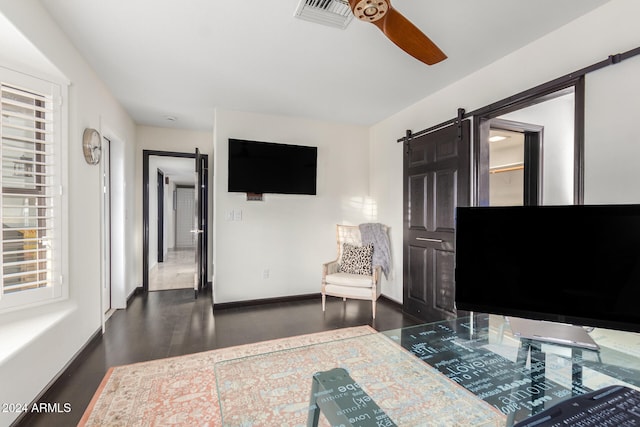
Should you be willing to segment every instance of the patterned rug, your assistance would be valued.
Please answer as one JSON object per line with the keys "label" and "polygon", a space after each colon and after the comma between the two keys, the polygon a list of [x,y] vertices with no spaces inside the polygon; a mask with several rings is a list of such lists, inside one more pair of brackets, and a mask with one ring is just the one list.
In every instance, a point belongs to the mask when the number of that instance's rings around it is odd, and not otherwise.
{"label": "patterned rug", "polygon": [[79,427],[188,426],[222,426],[214,369],[216,363],[227,360],[342,339],[377,333],[374,329],[368,326],[361,326],[267,341],[140,363],[110,368],[100,385],[78,425]]}
{"label": "patterned rug", "polygon": [[[80,422],[81,426],[305,426],[308,416],[312,374],[337,367],[345,367],[364,390],[399,426],[503,426],[506,417],[400,347],[396,343],[367,326],[363,326],[275,340],[113,368],[107,374]],[[329,426],[328,422],[321,416],[320,426]]]}
{"label": "patterned rug", "polygon": [[[339,412],[346,414],[360,414],[353,420],[362,421],[387,416],[398,426],[458,426],[462,427],[481,426],[504,426],[507,418],[497,410],[416,357],[383,334],[370,334],[364,336],[335,341],[220,362],[215,367],[224,426],[306,426],[310,408],[310,393],[313,375],[319,371],[328,371],[337,367],[346,369],[353,382],[355,393],[351,394],[348,407],[342,406]],[[326,401],[332,401],[347,391],[337,386],[332,386],[333,393],[317,393]],[[322,416],[319,426],[331,426]],[[384,413],[368,404],[370,398]],[[375,424],[362,424],[386,426],[391,424],[382,422]],[[360,409],[370,407],[366,414],[361,414]]]}

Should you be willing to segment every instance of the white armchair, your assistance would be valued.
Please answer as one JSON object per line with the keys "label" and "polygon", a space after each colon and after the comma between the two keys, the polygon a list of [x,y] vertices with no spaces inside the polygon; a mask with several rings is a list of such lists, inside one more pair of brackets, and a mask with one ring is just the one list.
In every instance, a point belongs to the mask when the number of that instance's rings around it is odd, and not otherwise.
{"label": "white armchair", "polygon": [[[322,310],[326,310],[326,296],[342,297],[345,302],[347,298],[372,301],[372,316],[375,320],[376,310],[376,302],[381,293],[380,286],[380,276],[382,272],[381,266],[373,266],[371,262],[372,258],[372,248],[363,245],[359,226],[337,225],[337,259],[323,264],[321,293],[322,297]],[[384,233],[387,234],[387,227],[383,226]]]}

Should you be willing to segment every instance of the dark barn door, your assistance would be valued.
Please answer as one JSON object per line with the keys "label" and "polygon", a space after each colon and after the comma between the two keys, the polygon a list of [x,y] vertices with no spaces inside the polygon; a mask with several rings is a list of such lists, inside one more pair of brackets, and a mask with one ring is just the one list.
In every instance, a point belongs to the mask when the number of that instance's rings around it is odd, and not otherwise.
{"label": "dark barn door", "polygon": [[455,208],[459,205],[468,205],[470,196],[470,130],[469,120],[465,120],[405,142],[404,165],[404,227],[403,308],[405,312],[425,321],[432,321],[456,317],[454,304],[455,292],[454,270],[455,230]]}

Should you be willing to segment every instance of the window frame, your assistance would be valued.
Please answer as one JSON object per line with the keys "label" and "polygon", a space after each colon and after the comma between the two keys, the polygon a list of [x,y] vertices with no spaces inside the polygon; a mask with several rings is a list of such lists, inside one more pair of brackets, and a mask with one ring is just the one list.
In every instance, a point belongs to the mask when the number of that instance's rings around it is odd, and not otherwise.
{"label": "window frame", "polygon": [[[68,111],[67,106],[68,82],[53,81],[49,78],[19,72],[0,65],[0,82],[4,85],[19,89],[24,91],[51,97],[51,112],[52,118],[50,139],[53,145],[52,166],[53,185],[47,195],[52,198],[52,218],[53,242],[51,251],[51,259],[46,262],[51,264],[50,268],[53,273],[48,281],[47,286],[22,290],[5,294],[2,282],[0,279],[0,314],[17,310],[60,301],[68,298],[68,201],[66,191],[68,180],[67,164],[68,154],[67,132],[68,126]],[[0,182],[0,190],[3,196],[11,194],[10,186],[5,187],[4,182]],[[4,212],[0,209],[0,221],[3,221]],[[30,190],[21,189],[23,195]],[[0,122],[0,134],[3,128]],[[33,189],[34,194],[39,190]],[[4,265],[2,272],[4,276]]]}

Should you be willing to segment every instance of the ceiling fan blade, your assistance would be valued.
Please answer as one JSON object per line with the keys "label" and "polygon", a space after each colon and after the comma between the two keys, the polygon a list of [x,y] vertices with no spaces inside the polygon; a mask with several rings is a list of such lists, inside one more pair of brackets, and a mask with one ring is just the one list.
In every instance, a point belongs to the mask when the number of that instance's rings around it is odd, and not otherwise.
{"label": "ceiling fan blade", "polygon": [[447,57],[425,34],[399,12],[393,8],[388,0],[349,0],[350,7],[357,18],[363,21],[375,24],[387,37],[390,40],[407,53],[428,65],[432,65],[442,61]]}
{"label": "ceiling fan blade", "polygon": [[383,32],[390,40],[407,53],[428,65],[432,65],[442,61],[448,57],[438,48],[436,44],[432,41],[419,29],[401,14],[390,6],[388,11],[381,21],[380,27]]}

